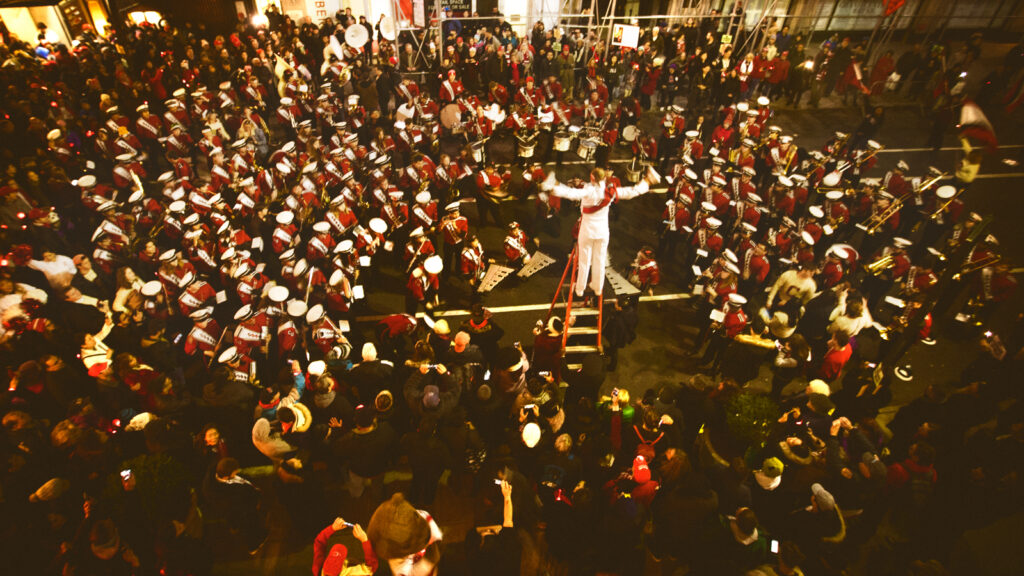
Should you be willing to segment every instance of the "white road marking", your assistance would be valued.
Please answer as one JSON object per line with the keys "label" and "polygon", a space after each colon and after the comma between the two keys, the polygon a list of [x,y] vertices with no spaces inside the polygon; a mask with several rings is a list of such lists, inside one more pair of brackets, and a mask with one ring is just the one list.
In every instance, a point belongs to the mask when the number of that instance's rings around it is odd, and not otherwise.
{"label": "white road marking", "polygon": [[[531,304],[493,307],[487,307],[487,310],[494,314],[498,314],[547,310],[551,303],[540,303],[538,304]],[[656,302],[680,300],[686,300],[693,296],[689,293],[673,293],[640,297],[639,302]],[[470,316],[470,310],[457,309],[436,312],[430,316],[436,318],[462,316]],[[370,315],[357,317],[355,322],[375,322],[381,320],[390,315]],[[555,308],[564,308],[565,304],[560,302],[555,304]],[[427,315],[420,311],[415,317],[421,318]]]}

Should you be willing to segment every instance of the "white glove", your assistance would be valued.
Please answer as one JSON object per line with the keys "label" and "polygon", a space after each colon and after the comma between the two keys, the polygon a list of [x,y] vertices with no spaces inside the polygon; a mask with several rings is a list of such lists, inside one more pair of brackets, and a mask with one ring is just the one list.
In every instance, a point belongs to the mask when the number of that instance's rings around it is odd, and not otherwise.
{"label": "white glove", "polygon": [[547,177],[541,185],[541,189],[547,191],[553,190],[557,183],[553,170]]}

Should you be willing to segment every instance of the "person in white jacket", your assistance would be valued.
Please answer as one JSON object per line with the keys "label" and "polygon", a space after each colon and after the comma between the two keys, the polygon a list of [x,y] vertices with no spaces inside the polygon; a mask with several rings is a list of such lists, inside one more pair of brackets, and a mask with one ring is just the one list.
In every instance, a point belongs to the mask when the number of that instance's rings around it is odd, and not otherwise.
{"label": "person in white jacket", "polygon": [[578,201],[581,205],[581,220],[578,238],[578,270],[575,286],[576,297],[582,298],[589,279],[590,287],[596,296],[601,296],[605,279],[605,268],[607,261],[607,253],[610,237],[608,219],[609,210],[611,205],[621,199],[631,199],[646,193],[652,183],[660,182],[660,177],[650,168],[642,180],[635,186],[625,187],[616,186],[607,182],[608,171],[601,168],[594,168],[590,175],[591,182],[580,189],[556,183],[552,175],[541,187],[561,198]]}

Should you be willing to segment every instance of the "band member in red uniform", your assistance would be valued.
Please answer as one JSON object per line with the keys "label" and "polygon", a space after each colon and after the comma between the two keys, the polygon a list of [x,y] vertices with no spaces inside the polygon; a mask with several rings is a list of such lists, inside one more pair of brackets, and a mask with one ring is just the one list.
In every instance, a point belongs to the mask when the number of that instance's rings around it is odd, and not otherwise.
{"label": "band member in red uniform", "polygon": [[460,269],[463,276],[474,289],[478,286],[486,271],[487,262],[485,259],[483,247],[477,237],[474,235],[468,238],[466,245],[462,250],[460,262]]}
{"label": "band member in red uniform", "polygon": [[528,250],[529,239],[517,222],[514,221],[508,224],[508,230],[503,243],[506,257],[509,265],[515,267],[521,267],[529,262],[531,256]]}

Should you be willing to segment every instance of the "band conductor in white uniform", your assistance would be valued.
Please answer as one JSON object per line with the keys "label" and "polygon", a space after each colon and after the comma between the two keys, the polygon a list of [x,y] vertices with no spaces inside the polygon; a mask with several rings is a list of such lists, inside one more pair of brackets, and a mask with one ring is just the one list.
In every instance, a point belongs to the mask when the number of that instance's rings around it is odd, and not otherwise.
{"label": "band conductor in white uniform", "polygon": [[578,238],[578,270],[575,286],[576,296],[582,298],[589,278],[591,287],[595,295],[601,296],[604,284],[609,240],[608,214],[611,205],[621,199],[630,199],[645,194],[652,184],[660,181],[660,175],[649,169],[642,180],[635,186],[623,187],[608,184],[607,180],[608,172],[601,168],[594,168],[590,174],[590,182],[581,188],[576,188],[556,183],[552,172],[542,187],[560,198],[581,202],[581,220]]}

